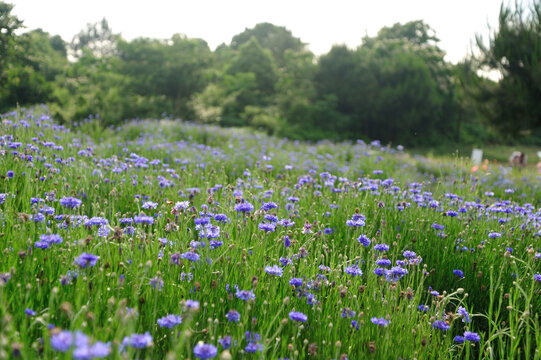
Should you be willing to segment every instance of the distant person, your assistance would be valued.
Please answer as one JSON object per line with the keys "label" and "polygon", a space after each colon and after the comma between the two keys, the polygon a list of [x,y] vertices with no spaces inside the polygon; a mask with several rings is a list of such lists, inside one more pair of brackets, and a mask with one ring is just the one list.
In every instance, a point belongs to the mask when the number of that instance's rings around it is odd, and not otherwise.
{"label": "distant person", "polygon": [[514,151],[511,155],[509,159],[511,165],[514,166],[524,167],[526,165],[527,161],[527,157],[525,153],[517,151]]}

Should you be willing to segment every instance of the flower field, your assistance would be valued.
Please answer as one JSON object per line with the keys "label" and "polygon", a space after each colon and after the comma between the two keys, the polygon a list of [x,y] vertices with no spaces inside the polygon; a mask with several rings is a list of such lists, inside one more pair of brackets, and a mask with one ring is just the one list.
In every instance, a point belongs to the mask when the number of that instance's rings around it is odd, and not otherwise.
{"label": "flower field", "polygon": [[0,132],[0,358],[136,359],[414,359],[541,359],[541,181],[533,171],[496,167],[470,175],[466,159],[440,160],[409,156],[402,148],[372,143],[299,143],[238,129],[224,129],[169,120],[134,121],[114,130],[98,130],[89,119],[71,130],[54,122],[44,107],[2,114]]}

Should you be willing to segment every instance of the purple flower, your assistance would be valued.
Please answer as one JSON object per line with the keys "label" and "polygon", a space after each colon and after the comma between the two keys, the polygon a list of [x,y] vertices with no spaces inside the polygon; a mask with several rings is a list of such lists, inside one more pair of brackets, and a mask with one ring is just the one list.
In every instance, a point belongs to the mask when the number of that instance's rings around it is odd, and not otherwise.
{"label": "purple flower", "polygon": [[395,266],[390,269],[385,271],[385,276],[386,274],[387,281],[397,281],[409,273],[406,269],[399,266]]}
{"label": "purple flower", "polygon": [[364,234],[362,234],[357,240],[365,247],[369,246],[371,242],[371,240]]}
{"label": "purple flower", "polygon": [[407,250],[403,252],[403,256],[406,258],[412,258],[416,257],[416,253],[413,251]]}
{"label": "purple flower", "polygon": [[6,176],[9,178],[13,178],[14,176],[14,171],[10,170],[8,172],[7,170]]}
{"label": "purple flower", "polygon": [[266,232],[274,232],[276,227],[276,224],[272,223],[259,223],[258,227],[260,230],[264,230]]}
{"label": "purple flower", "polygon": [[238,322],[240,319],[240,313],[237,311],[233,309],[226,314],[226,318],[231,322]]}
{"label": "purple flower", "polygon": [[362,270],[356,265],[352,265],[345,268],[345,273],[346,273],[353,276],[362,276],[363,274]]}
{"label": "purple flower", "polygon": [[83,202],[79,199],[72,197],[64,197],[59,200],[60,204],[65,207],[73,209],[79,207],[82,203]]}
{"label": "purple flower", "polygon": [[226,336],[224,337],[219,339],[218,341],[220,344],[224,349],[227,349],[231,347],[231,343],[232,339],[231,336]]}
{"label": "purple flower", "polygon": [[461,336],[457,335],[456,337],[455,335],[454,341],[461,344],[462,342],[463,344],[465,340],[463,336]]}
{"label": "purple flower", "polygon": [[466,331],[465,333],[464,331],[464,336],[465,340],[470,341],[477,342],[480,340],[480,336],[476,333],[468,331]]}
{"label": "purple flower", "polygon": [[498,238],[502,236],[501,233],[496,232],[492,232],[488,234],[488,237],[491,238]]}
{"label": "purple flower", "polygon": [[126,346],[130,346],[134,348],[141,349],[146,347],[152,344],[153,339],[149,332],[144,333],[146,334],[133,334],[124,338],[122,342],[121,348],[125,348]]}
{"label": "purple flower", "polygon": [[427,305],[419,305],[418,308],[418,310],[425,312],[427,312],[429,310],[429,306]]}
{"label": "purple flower", "polygon": [[195,300],[192,300],[188,299],[185,304],[187,308],[195,310],[199,309],[200,305],[199,301]]}
{"label": "purple flower", "polygon": [[111,353],[111,347],[109,343],[104,343],[100,341],[96,341],[90,348],[90,351],[91,357],[98,358],[103,358],[107,356]]}
{"label": "purple flower", "polygon": [[284,247],[286,247],[286,248],[290,246],[291,245],[291,241],[289,237],[287,235],[283,237]]}
{"label": "purple flower", "polygon": [[458,307],[457,313],[463,317],[462,322],[468,323],[471,321],[469,315],[467,311],[464,307],[460,306]]}
{"label": "purple flower", "polygon": [[100,257],[89,253],[83,253],[75,259],[74,264],[75,264],[83,268],[95,266],[99,258]]}
{"label": "purple flower", "polygon": [[160,327],[164,327],[171,328],[182,323],[182,319],[180,315],[170,314],[157,320],[157,322]]}
{"label": "purple flower", "polygon": [[302,286],[303,282],[303,279],[301,278],[292,278],[289,282],[289,284],[294,286],[298,287]]}
{"label": "purple flower", "polygon": [[200,257],[200,255],[194,252],[190,251],[189,251],[180,255],[181,258],[186,259],[190,261],[195,262],[199,261]]}
{"label": "purple flower", "polygon": [[289,219],[282,219],[277,222],[278,225],[286,227],[291,227],[295,225],[295,222],[294,222]]}
{"label": "purple flower", "polygon": [[374,249],[378,251],[388,251],[389,249],[389,245],[385,244],[376,244],[375,246],[374,244]]}
{"label": "purple flower", "polygon": [[243,202],[239,203],[234,206],[234,210],[238,212],[249,212],[254,210],[254,206],[251,203],[247,202]]}
{"label": "purple flower", "polygon": [[161,290],[162,289],[164,285],[164,281],[159,277],[154,277],[149,280],[149,284],[155,289]]}
{"label": "purple flower", "polygon": [[214,346],[210,344],[206,344],[202,343],[195,346],[193,350],[194,356],[200,359],[205,359],[214,358],[217,354],[217,348]]}
{"label": "purple flower", "polygon": [[541,282],[541,274],[534,274],[533,279],[538,282]]}
{"label": "purple flower", "polygon": [[441,320],[436,320],[432,325],[433,328],[438,329],[445,331],[451,328],[450,327],[446,322],[445,322]]}
{"label": "purple flower", "polygon": [[444,225],[440,225],[436,223],[434,223],[430,226],[434,229],[439,230],[443,230],[445,226]]}
{"label": "purple flower", "polygon": [[255,299],[255,294],[250,290],[251,291],[245,290],[237,290],[235,296],[236,294],[236,297],[244,301],[249,301],[247,300]]}
{"label": "purple flower", "polygon": [[33,316],[35,316],[37,313],[33,310],[29,308],[26,308],[24,311],[26,315]]}
{"label": "purple flower", "polygon": [[149,225],[153,224],[154,220],[154,218],[144,215],[140,215],[142,216],[134,216],[134,222],[136,223],[145,224],[149,224]]}
{"label": "purple flower", "polygon": [[375,261],[378,266],[381,266],[386,267],[391,265],[391,260],[387,259],[379,259]]}
{"label": "purple flower", "polygon": [[302,312],[298,312],[292,311],[289,314],[289,318],[294,321],[305,322],[307,321],[308,317],[304,314]]}
{"label": "purple flower", "polygon": [[277,265],[273,265],[275,266],[266,266],[264,270],[267,273],[271,275],[275,275],[281,277],[283,273],[283,269]]}
{"label": "purple flower", "polygon": [[456,269],[454,271],[453,269],[453,274],[461,278],[465,278],[464,277],[463,271]]}
{"label": "purple flower", "polygon": [[62,331],[60,332],[55,334],[51,336],[50,343],[52,348],[56,351],[64,352],[68,351],[73,344],[74,340],[73,334],[69,331]]}
{"label": "purple flower", "polygon": [[379,326],[383,326],[385,327],[391,322],[386,320],[382,317],[380,318],[374,317],[372,317],[371,320],[372,323]]}

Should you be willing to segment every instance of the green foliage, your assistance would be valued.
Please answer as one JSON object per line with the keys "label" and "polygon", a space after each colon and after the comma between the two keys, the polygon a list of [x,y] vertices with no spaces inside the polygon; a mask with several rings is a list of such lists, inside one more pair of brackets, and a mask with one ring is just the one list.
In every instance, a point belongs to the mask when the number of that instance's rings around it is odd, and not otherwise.
{"label": "green foliage", "polygon": [[303,50],[305,45],[300,39],[293,36],[291,32],[284,27],[278,26],[268,23],[259,23],[252,29],[247,29],[243,32],[234,36],[231,42],[231,48],[235,50],[240,50],[241,46],[249,42],[253,36],[263,48],[270,50],[278,67],[281,68],[286,66],[287,60],[284,58],[287,51],[299,52]]}
{"label": "green foliage", "polygon": [[[478,36],[477,44],[481,54],[477,59],[476,67],[478,71],[471,74],[473,88],[470,93],[475,97],[478,104],[477,109],[501,134],[514,137],[523,137],[541,128],[541,65],[541,4],[540,0],[534,0],[528,9],[524,9],[520,3],[516,2],[514,8],[501,6],[498,28],[494,30],[489,39],[488,45]],[[495,83],[480,79],[479,71],[499,73],[502,79]]]}

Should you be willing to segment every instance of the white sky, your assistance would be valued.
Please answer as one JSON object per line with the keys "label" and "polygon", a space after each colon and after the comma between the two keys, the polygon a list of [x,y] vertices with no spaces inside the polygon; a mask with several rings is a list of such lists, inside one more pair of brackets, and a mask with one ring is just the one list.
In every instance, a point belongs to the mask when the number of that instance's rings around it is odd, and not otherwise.
{"label": "white sky", "polygon": [[[302,40],[317,56],[328,52],[333,44],[346,44],[352,48],[358,46],[365,33],[373,37],[381,27],[422,19],[432,27],[441,41],[439,46],[447,52],[447,61],[457,62],[470,51],[476,33],[488,36],[487,23],[496,26],[501,0],[335,0],[331,1],[313,0],[274,0],[270,1],[252,0],[128,0],[6,0],[15,5],[13,13],[23,20],[28,29],[41,28],[53,35],[59,35],[68,42],[88,23],[94,23],[105,17],[114,33],[119,33],[127,40],[142,37],[166,39],[177,33],[185,34],[191,38],[205,39],[213,51],[221,43],[229,44],[233,36],[261,22],[268,22],[285,27]],[[533,0],[525,0],[526,5]]]}

